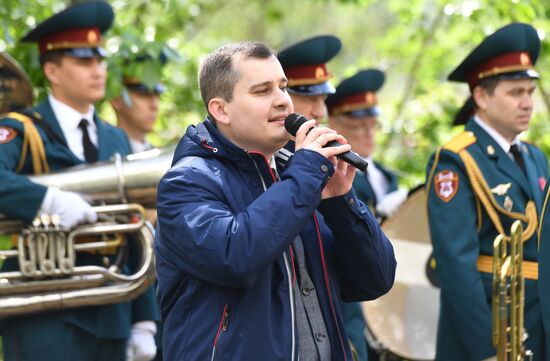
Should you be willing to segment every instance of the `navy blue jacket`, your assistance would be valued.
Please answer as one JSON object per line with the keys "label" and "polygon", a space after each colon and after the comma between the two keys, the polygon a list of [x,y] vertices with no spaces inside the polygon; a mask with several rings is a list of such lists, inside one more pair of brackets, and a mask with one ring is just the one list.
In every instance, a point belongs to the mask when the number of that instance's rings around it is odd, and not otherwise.
{"label": "navy blue jacket", "polygon": [[292,314],[294,305],[290,302],[291,284],[293,277],[291,244],[299,233],[303,241],[308,269],[316,289],[331,344],[333,360],[352,360],[343,325],[339,300],[354,301],[374,299],[387,292],[393,284],[396,264],[392,247],[368,209],[353,193],[321,201],[321,192],[333,171],[332,163],[316,152],[301,149],[291,158],[286,170],[279,169],[281,180],[276,182],[264,155],[243,151],[224,137],[208,119],[197,126],[190,126],[176,149],[172,167],[160,181],[158,196],[158,226],[155,247],[159,287],[158,293],[164,322],[163,358],[170,360],[290,360],[297,353]]}

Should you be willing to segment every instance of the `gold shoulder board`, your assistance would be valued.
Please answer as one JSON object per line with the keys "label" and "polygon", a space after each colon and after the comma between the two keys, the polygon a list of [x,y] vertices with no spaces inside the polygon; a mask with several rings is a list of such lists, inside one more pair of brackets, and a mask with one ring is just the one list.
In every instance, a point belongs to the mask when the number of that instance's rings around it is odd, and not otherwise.
{"label": "gold shoulder board", "polygon": [[464,131],[457,135],[451,140],[443,146],[443,149],[448,150],[454,153],[457,153],[466,148],[470,145],[476,143],[476,138],[473,132],[468,131]]}

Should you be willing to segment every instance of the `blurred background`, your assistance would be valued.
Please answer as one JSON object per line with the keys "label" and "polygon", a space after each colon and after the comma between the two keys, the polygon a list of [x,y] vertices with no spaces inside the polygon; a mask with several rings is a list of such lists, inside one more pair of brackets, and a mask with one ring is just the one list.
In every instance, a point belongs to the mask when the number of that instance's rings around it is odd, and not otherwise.
{"label": "blurred background", "polygon": [[[423,182],[427,159],[436,147],[460,131],[461,127],[451,128],[452,117],[468,96],[467,85],[447,82],[446,77],[485,35],[510,22],[517,21],[531,23],[538,31],[543,44],[536,68],[541,76],[536,94],[536,108],[531,127],[525,138],[536,143],[550,156],[550,2],[544,0],[238,0],[110,0],[116,14],[114,26],[106,35],[106,48],[114,57],[109,66],[111,79],[108,92],[113,93],[119,85],[122,64],[116,61],[116,53],[149,50],[153,54],[166,44],[175,51],[168,56],[173,60],[163,69],[163,82],[168,90],[162,95],[160,117],[149,141],[160,147],[177,142],[188,125],[201,121],[205,114],[197,84],[197,67],[203,55],[226,43],[244,40],[261,40],[278,50],[307,37],[320,34],[334,34],[341,38],[344,44],[341,52],[329,65],[335,85],[361,68],[376,67],[386,72],[386,82],[378,98],[382,113],[376,159],[398,171],[406,185],[411,186]],[[2,0],[0,11],[0,50],[9,52],[31,76],[37,101],[46,94],[45,82],[40,71],[36,46],[20,44],[19,40],[30,28],[71,3],[63,0]],[[98,107],[103,118],[114,123],[115,117],[109,104],[105,102]],[[144,66],[140,71],[154,78],[157,68]]]}

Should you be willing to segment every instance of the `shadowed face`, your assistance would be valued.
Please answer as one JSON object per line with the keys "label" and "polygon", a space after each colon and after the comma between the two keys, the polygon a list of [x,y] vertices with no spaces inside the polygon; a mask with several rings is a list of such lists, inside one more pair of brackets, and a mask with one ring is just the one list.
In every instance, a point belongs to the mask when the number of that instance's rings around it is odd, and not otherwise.
{"label": "shadowed face", "polygon": [[79,58],[68,56],[63,56],[59,64],[49,62],[44,64],[44,72],[50,83],[53,95],[58,99],[80,111],[84,108],[84,112],[87,111],[88,106],[102,99],[105,94],[105,86],[107,74],[106,64],[101,57]]}
{"label": "shadowed face", "polygon": [[518,80],[500,80],[491,94],[481,87],[474,88],[474,98],[478,107],[477,114],[493,128],[499,132],[502,136],[511,141],[520,133],[527,130],[529,125],[533,109],[533,101],[532,96],[536,86],[532,79],[522,79]]}
{"label": "shadowed face", "polygon": [[326,115],[326,108],[325,103],[326,95],[323,94],[319,95],[306,96],[292,93],[290,94],[294,107],[294,111],[304,116],[309,119],[313,119],[317,120],[317,125],[321,121],[325,119]]}
{"label": "shadowed face", "polygon": [[352,117],[342,114],[334,116],[331,116],[329,122],[329,127],[335,130],[346,138],[353,150],[363,157],[368,157],[374,152],[377,127],[377,118],[373,116],[357,117]]}

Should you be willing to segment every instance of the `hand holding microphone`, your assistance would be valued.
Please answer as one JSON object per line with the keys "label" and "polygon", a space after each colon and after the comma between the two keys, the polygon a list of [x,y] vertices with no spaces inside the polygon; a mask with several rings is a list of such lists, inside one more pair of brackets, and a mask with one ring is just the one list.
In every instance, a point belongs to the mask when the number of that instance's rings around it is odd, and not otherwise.
{"label": "hand holding microphone", "polygon": [[[313,135],[316,136],[314,141],[322,148],[326,148],[328,154],[320,153],[328,157],[333,155],[360,170],[366,171],[368,165],[367,161],[354,152],[350,149],[339,154],[335,149],[333,153],[329,148],[340,147],[346,145],[336,141],[344,138],[328,128],[318,128],[313,126],[306,132],[306,138],[313,131],[314,131]],[[285,122],[285,127],[288,132],[294,136],[295,136],[302,125],[309,120],[305,117],[294,112],[286,117]]]}

